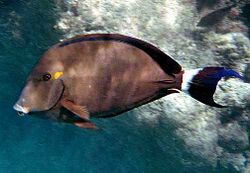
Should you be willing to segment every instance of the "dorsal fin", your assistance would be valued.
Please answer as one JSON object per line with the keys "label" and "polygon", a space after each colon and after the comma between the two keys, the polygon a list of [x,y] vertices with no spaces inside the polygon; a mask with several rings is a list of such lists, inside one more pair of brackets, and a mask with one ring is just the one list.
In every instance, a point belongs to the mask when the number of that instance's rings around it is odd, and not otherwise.
{"label": "dorsal fin", "polygon": [[118,34],[89,34],[87,35],[79,35],[70,39],[66,40],[59,44],[59,47],[64,47],[69,45],[72,44],[85,41],[113,41],[122,42],[136,47],[142,50],[146,53],[161,67],[164,72],[170,75],[175,74],[181,72],[182,68],[178,63],[169,56],[153,45],[142,40],[135,38]]}

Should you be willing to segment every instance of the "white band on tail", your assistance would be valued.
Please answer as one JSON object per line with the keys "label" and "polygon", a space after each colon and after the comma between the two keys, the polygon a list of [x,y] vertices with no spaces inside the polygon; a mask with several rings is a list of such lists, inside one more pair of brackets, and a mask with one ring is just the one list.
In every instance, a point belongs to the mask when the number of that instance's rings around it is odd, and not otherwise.
{"label": "white band on tail", "polygon": [[195,75],[196,75],[203,69],[201,68],[197,68],[199,69],[185,70],[184,72],[182,81],[181,90],[186,93],[189,94],[188,91],[190,87],[190,83]]}

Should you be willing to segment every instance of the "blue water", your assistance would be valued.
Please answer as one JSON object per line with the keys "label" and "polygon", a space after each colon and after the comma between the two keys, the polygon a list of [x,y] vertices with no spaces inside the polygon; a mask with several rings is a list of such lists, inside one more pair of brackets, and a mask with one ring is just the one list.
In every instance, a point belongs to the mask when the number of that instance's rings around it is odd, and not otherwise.
{"label": "blue water", "polygon": [[25,79],[31,68],[46,49],[61,38],[62,34],[54,29],[56,16],[55,7],[52,0],[28,0],[24,1],[12,0],[0,0],[0,104],[0,173],[31,172],[65,173],[72,172],[105,172],[138,172],[153,173],[162,172],[166,173],[175,172],[213,172],[211,168],[197,165],[187,164],[188,161],[198,159],[190,155],[184,150],[182,141],[173,135],[173,127],[169,124],[160,123],[159,127],[153,127],[137,120],[134,114],[130,112],[114,118],[106,119],[97,119],[93,121],[102,129],[98,131],[83,130],[72,126],[30,117],[19,117],[12,107],[19,95]]}

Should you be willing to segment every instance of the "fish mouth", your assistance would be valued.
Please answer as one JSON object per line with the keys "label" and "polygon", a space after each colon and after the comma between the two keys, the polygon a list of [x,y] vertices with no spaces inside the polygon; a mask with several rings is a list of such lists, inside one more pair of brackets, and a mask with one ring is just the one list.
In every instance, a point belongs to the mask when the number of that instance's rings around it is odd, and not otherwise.
{"label": "fish mouth", "polygon": [[12,107],[15,108],[13,109],[17,111],[19,116],[24,116],[24,115],[29,113],[29,109],[27,107],[23,107],[18,104],[16,104]]}

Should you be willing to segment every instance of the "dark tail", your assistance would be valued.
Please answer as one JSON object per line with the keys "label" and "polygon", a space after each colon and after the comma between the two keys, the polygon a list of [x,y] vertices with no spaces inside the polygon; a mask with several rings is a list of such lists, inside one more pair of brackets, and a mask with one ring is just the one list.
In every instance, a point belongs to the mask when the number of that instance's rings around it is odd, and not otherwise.
{"label": "dark tail", "polygon": [[203,68],[192,70],[185,71],[183,75],[182,90],[183,91],[187,93],[197,100],[207,105],[220,108],[225,107],[214,102],[213,97],[213,95],[215,91],[219,80],[224,77],[235,77],[244,80],[244,78],[236,72],[234,70],[223,68],[225,67],[206,67],[204,68]]}

